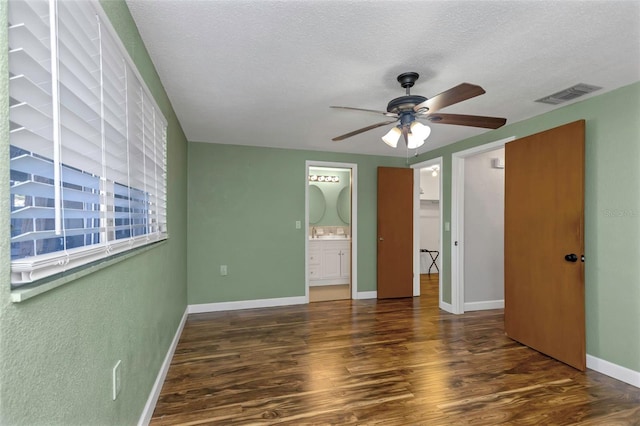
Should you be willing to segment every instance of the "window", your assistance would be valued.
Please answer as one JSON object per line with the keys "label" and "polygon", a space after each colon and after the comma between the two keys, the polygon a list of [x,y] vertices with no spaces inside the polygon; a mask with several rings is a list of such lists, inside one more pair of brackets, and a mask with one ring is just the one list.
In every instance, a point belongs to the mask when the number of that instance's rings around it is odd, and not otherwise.
{"label": "window", "polygon": [[19,286],[147,244],[167,238],[166,201],[166,122],[97,1],[47,0],[9,0],[10,137],[11,237],[11,286]]}

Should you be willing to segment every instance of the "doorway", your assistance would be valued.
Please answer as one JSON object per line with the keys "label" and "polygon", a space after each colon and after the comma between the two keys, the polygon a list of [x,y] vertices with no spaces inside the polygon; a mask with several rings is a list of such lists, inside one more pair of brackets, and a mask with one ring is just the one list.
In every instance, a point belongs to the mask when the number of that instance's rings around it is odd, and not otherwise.
{"label": "doorway", "polygon": [[[416,164],[411,166],[414,170],[414,235],[413,239],[414,267],[414,275],[413,290],[414,296],[422,295],[421,281],[425,281],[428,286],[437,281],[438,304],[442,305],[442,276],[441,272],[442,258],[442,240],[443,218],[441,197],[442,191],[442,156]],[[423,276],[429,279],[420,280]]]}
{"label": "doorway", "polygon": [[[487,258],[488,250],[479,249],[476,241],[468,248],[474,251],[473,262],[467,262],[465,255],[466,250],[465,239],[465,210],[465,203],[469,194],[465,194],[465,172],[466,160],[472,161],[474,157],[481,161],[488,160],[487,167],[500,167],[500,165],[492,163],[493,158],[489,158],[485,154],[504,148],[506,143],[515,139],[514,136],[452,154],[451,225],[451,304],[443,304],[444,309],[455,314],[461,314],[468,310],[491,309],[504,307],[504,299],[496,299],[495,292],[495,282],[492,288],[484,289],[484,298],[486,294],[492,294],[488,300],[476,301],[479,297],[476,291],[470,293],[471,295],[465,306],[465,277],[466,267],[473,267],[472,269],[486,272],[492,270],[484,267],[491,262]],[[477,239],[485,231],[474,226],[474,220],[469,222],[471,236]],[[501,198],[501,205],[492,205],[491,209],[504,210],[504,198]],[[475,189],[467,183],[467,191]],[[480,189],[476,195],[482,196]],[[500,225],[502,233],[505,225]],[[499,155],[495,154],[495,158],[499,159]]]}
{"label": "doorway", "polygon": [[305,209],[305,277],[305,296],[308,302],[316,302],[357,298],[357,164],[341,163],[306,161]]}

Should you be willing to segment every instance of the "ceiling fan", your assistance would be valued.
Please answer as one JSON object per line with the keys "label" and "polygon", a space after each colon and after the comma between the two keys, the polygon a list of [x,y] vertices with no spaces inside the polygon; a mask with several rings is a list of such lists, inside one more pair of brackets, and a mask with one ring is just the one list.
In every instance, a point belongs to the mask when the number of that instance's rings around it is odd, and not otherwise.
{"label": "ceiling fan", "polygon": [[337,106],[330,106],[334,108],[371,112],[393,118],[393,120],[378,123],[335,137],[332,141],[340,141],[364,132],[380,127],[398,122],[382,139],[386,144],[395,148],[400,137],[402,135],[408,148],[413,149],[421,146],[430,133],[430,128],[416,120],[423,119],[432,123],[449,124],[494,129],[501,127],[506,123],[506,118],[501,118],[471,115],[449,114],[436,112],[441,109],[485,93],[482,87],[467,83],[462,83],[431,98],[410,94],[410,89],[419,77],[417,72],[407,72],[399,75],[397,79],[401,86],[406,89],[406,95],[393,99],[387,104],[387,112],[360,108]]}

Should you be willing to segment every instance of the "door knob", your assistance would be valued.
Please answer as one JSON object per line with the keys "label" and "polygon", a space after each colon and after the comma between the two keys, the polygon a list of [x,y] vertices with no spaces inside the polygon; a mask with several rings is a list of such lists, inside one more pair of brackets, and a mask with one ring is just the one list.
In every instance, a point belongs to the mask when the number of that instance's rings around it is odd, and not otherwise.
{"label": "door knob", "polygon": [[379,241],[383,241],[384,240],[383,237],[379,237]]}
{"label": "door knob", "polygon": [[578,258],[578,257],[576,254],[573,253],[565,255],[565,260],[569,262],[577,262]]}

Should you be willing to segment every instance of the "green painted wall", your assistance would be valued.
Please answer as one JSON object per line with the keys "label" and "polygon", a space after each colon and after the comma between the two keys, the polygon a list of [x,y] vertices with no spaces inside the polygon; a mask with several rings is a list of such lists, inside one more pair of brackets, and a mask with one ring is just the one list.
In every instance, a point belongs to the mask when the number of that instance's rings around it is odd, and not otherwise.
{"label": "green painted wall", "polygon": [[[399,158],[240,146],[190,142],[188,150],[189,175],[188,180],[188,302],[193,304],[304,296],[305,284],[304,257],[305,229],[295,229],[295,221],[305,222],[305,210],[306,160],[354,163],[358,165],[358,291],[376,291],[376,191],[378,166],[406,167],[406,159]],[[222,264],[228,265],[228,276],[220,276],[219,269]]]}
{"label": "green painted wall", "polygon": [[[511,136],[522,137],[580,119],[586,119],[585,224],[585,257],[587,353],[633,370],[640,371],[640,262],[640,140],[640,82],[611,92],[520,122],[426,153],[413,160],[414,163],[441,156],[443,157],[443,221],[451,221],[451,154],[456,152]],[[446,249],[442,254],[444,298],[446,302],[451,302],[451,265],[450,252]],[[451,233],[443,231],[443,247],[451,247]]]}
{"label": "green painted wall", "polygon": [[[132,56],[168,121],[168,215],[170,239],[157,247],[24,302],[15,304],[10,302],[9,204],[8,167],[0,167],[0,298],[0,425],[114,425],[135,424],[138,420],[157,374],[186,307],[186,225],[187,145],[186,140],[124,1],[108,0],[103,6]],[[0,164],[7,165],[9,160],[8,129],[7,2],[3,0],[0,4],[0,88]],[[111,400],[111,370],[118,359],[122,360],[122,390],[116,402]]]}

